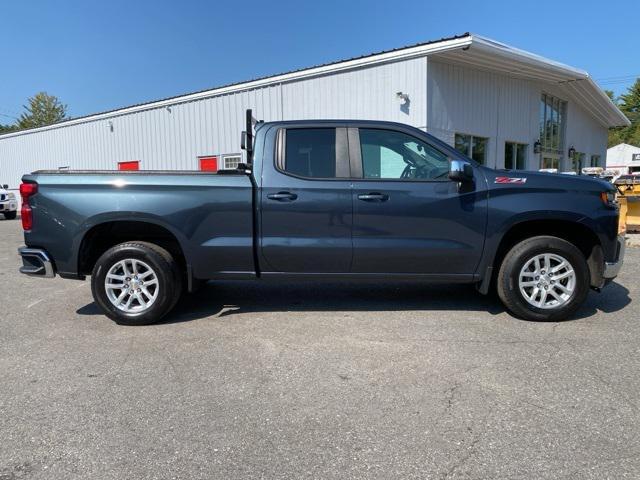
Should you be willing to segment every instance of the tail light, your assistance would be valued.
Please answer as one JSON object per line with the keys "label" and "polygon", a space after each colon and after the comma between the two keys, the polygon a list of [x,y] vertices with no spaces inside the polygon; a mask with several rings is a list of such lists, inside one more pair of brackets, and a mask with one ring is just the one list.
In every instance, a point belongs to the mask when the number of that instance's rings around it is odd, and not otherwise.
{"label": "tail light", "polygon": [[32,210],[29,204],[30,197],[37,193],[37,184],[33,183],[22,183],[20,186],[20,193],[22,198],[21,217],[23,229],[26,231],[32,230],[33,220]]}

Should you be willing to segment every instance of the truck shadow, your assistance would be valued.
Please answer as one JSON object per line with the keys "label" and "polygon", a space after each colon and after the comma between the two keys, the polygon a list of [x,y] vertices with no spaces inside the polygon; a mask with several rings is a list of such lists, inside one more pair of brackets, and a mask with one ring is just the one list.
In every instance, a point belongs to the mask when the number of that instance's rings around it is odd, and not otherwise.
{"label": "truck shadow", "polygon": [[[340,282],[322,283],[309,281],[296,283],[274,282],[226,281],[208,283],[196,293],[184,296],[172,312],[158,324],[176,323],[208,318],[218,318],[232,316],[236,314],[262,312],[363,311],[449,311],[486,312],[496,315],[506,312],[496,294],[486,296],[479,294],[472,285],[426,285],[418,283],[396,282],[372,282],[358,283]],[[628,289],[615,282],[604,289],[602,293],[590,292],[586,302],[569,321],[590,317],[598,312],[613,313],[622,309],[631,302]],[[79,309],[77,313],[83,315],[101,315],[100,309],[92,303]]]}

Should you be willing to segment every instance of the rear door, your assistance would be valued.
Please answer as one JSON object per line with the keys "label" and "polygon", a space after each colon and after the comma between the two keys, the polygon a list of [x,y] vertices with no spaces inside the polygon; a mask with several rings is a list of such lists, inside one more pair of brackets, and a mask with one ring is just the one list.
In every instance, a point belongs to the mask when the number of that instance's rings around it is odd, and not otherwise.
{"label": "rear door", "polygon": [[486,225],[487,209],[486,186],[482,175],[476,168],[476,184],[459,188],[459,184],[448,179],[450,153],[438,147],[413,129],[401,130],[373,127],[349,129],[349,136],[354,176],[354,224],[353,231],[354,255],[352,271],[356,273],[433,274],[439,276],[448,275],[465,277],[474,273],[482,253]]}
{"label": "rear door", "polygon": [[260,227],[263,273],[275,272],[286,273],[349,273],[353,254],[351,236],[353,213],[347,139],[347,128],[332,124],[320,124],[316,126],[303,125],[281,128],[276,132],[275,147],[275,165],[264,165],[261,194],[261,223]]}

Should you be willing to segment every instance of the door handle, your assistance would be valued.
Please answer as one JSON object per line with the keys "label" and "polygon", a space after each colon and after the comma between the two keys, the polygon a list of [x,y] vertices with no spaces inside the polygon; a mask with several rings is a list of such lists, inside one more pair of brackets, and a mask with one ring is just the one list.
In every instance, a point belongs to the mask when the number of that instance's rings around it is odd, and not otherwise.
{"label": "door handle", "polygon": [[365,194],[359,194],[358,197],[359,200],[371,202],[384,202],[388,200],[390,195],[374,192],[371,193]]}
{"label": "door handle", "polygon": [[292,193],[282,191],[284,192],[280,192],[272,194],[268,194],[267,197],[269,199],[278,201],[283,202],[293,201],[297,199],[297,194]]}

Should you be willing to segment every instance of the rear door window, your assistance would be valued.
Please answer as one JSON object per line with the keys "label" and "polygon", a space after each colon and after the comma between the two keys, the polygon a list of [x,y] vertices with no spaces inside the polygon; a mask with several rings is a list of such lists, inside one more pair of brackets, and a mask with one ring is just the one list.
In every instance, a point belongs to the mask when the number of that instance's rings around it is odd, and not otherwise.
{"label": "rear door window", "polygon": [[284,171],[293,175],[310,178],[336,178],[336,128],[295,128],[286,130],[286,143],[282,167]]}

